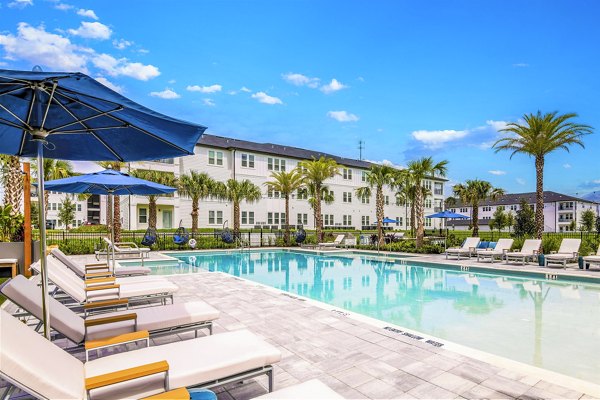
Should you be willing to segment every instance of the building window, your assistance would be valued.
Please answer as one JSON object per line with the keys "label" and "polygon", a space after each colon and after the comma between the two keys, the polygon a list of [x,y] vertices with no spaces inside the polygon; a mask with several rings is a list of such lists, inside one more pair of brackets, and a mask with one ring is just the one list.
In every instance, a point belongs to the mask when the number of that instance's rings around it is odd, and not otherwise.
{"label": "building window", "polygon": [[209,224],[223,224],[223,212],[221,211],[216,211],[210,210],[209,213]]}
{"label": "building window", "polygon": [[460,208],[460,213],[466,213],[468,212],[468,208]]}
{"label": "building window", "polygon": [[385,205],[389,205],[389,196],[387,195],[384,196],[384,201]]}
{"label": "building window", "polygon": [[361,200],[362,204],[370,204],[370,198],[368,196],[364,196],[360,198],[362,199]]}
{"label": "building window", "polygon": [[424,180],[424,183],[423,181],[424,186],[427,190],[431,191],[432,187],[432,182],[429,180]]}
{"label": "building window", "polygon": [[518,209],[518,205],[511,205],[510,208],[511,211],[517,211]]}
{"label": "building window", "polygon": [[281,220],[281,223],[285,223],[285,213],[272,212],[268,212],[268,217],[267,217],[269,226],[270,225],[279,225]]}
{"label": "building window", "polygon": [[490,206],[483,206],[482,209],[483,212],[490,212],[492,209],[492,207]]}
{"label": "building window", "polygon": [[62,203],[58,203],[57,206],[58,204],[58,210],[62,210]]}
{"label": "building window", "polygon": [[348,180],[352,180],[352,170],[347,168],[343,168],[343,179]]}
{"label": "building window", "polygon": [[146,224],[147,222],[147,209],[145,208],[139,208],[138,211],[138,223],[142,224]]}
{"label": "building window", "polygon": [[327,226],[333,226],[334,224],[334,215],[330,214],[325,214],[323,215],[324,219],[324,225]]}
{"label": "building window", "polygon": [[308,225],[308,214],[304,213],[305,214],[299,213],[297,215],[297,224],[300,225]]}
{"label": "building window", "polygon": [[255,167],[255,160],[254,155],[249,154],[245,153],[241,153],[241,165],[242,167],[253,168]]}
{"label": "building window", "polygon": [[434,195],[443,195],[444,193],[443,188],[443,184],[441,183],[436,182],[435,184],[434,182]]}
{"label": "building window", "polygon": [[397,217],[396,220],[397,221],[396,224],[398,226],[402,226],[403,224],[403,218],[401,217]]}
{"label": "building window", "polygon": [[343,226],[349,227],[347,226],[352,226],[352,220],[351,215],[343,215]]}
{"label": "building window", "polygon": [[208,163],[211,165],[215,165],[222,166],[223,164],[223,152],[219,151],[209,150],[208,153]]}
{"label": "building window", "polygon": [[432,226],[432,222],[430,218],[426,218],[425,221],[425,225],[426,227],[430,227]]}
{"label": "building window", "polygon": [[246,224],[253,225],[254,223],[254,212],[241,211],[241,222],[242,224]]}
{"label": "building window", "polygon": [[352,193],[350,192],[343,192],[343,202],[346,203],[351,203],[352,201]]}
{"label": "building window", "polygon": [[278,191],[274,190],[270,188],[269,188],[267,192],[268,198],[279,198],[281,197],[281,193]]}
{"label": "building window", "polygon": [[304,189],[298,189],[296,196],[298,200],[307,200],[308,198],[308,191]]}
{"label": "building window", "polygon": [[268,161],[268,170],[273,171],[285,171],[286,169],[286,161],[283,159],[281,159],[269,157],[267,161]]}
{"label": "building window", "polygon": [[361,181],[364,182],[366,182],[366,178],[368,173],[367,171],[362,171],[361,177]]}
{"label": "building window", "polygon": [[369,226],[370,224],[370,217],[368,216],[362,216],[362,225],[365,226]]}
{"label": "building window", "polygon": [[428,198],[428,199],[425,200],[425,208],[432,208],[432,200]]}
{"label": "building window", "polygon": [[78,212],[82,211],[82,205],[81,204],[77,204],[77,211],[80,211]]}

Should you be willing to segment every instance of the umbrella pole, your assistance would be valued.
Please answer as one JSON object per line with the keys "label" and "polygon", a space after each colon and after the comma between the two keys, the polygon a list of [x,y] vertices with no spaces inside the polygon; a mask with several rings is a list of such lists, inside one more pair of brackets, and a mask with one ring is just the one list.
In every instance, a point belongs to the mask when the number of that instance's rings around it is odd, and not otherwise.
{"label": "umbrella pole", "polygon": [[38,197],[39,219],[40,245],[40,267],[41,275],[42,297],[42,307],[44,336],[50,341],[50,328],[49,303],[48,286],[47,269],[46,246],[46,232],[45,209],[44,182],[43,148],[45,142],[41,141],[38,141],[37,169],[38,171]]}
{"label": "umbrella pole", "polygon": [[115,238],[114,217],[114,211],[115,203],[114,205],[115,197],[113,193],[110,194],[111,208],[111,222],[110,220],[111,226],[111,232],[112,252],[111,250],[112,256],[112,272],[114,275],[115,267]]}

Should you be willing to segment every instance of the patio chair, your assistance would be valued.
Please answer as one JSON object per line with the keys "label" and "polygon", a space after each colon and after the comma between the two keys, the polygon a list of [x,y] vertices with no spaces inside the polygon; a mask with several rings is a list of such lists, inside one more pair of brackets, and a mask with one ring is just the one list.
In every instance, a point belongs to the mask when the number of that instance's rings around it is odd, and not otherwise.
{"label": "patio chair", "polygon": [[172,387],[214,387],[260,376],[268,375],[270,392],[273,387],[273,364],[281,360],[281,352],[246,329],[119,353],[92,360],[84,363],[34,331],[4,310],[0,310],[0,337],[2,341],[0,348],[0,377],[12,385],[38,398],[55,399],[89,399],[140,398],[167,391]]}
{"label": "patio chair", "polygon": [[449,255],[456,255],[458,261],[462,255],[467,255],[470,259],[473,254],[475,254],[476,249],[480,242],[480,238],[476,237],[467,237],[463,243],[461,247],[454,248],[450,248],[446,249],[446,259],[448,259]]}
{"label": "patio chair", "polygon": [[318,246],[321,247],[338,247],[342,244],[345,237],[344,233],[339,235],[337,235],[337,236],[333,242],[327,242],[319,243]]}
{"label": "patio chair", "polygon": [[499,239],[496,245],[493,249],[477,249],[477,261],[480,262],[481,260],[490,259],[491,263],[494,263],[494,258],[504,259],[505,255],[511,248],[514,241],[513,239],[502,238],[504,239]]}
{"label": "patio chair", "polygon": [[[90,351],[109,346],[113,342],[134,341],[148,339],[147,336],[134,335],[139,331],[147,331],[151,337],[194,331],[196,338],[198,329],[208,329],[212,335],[212,322],[219,318],[220,312],[206,303],[199,301],[166,305],[157,307],[145,308],[139,308],[117,312],[105,313],[98,317],[91,317],[83,318],[55,299],[50,297],[49,301],[50,323],[52,328],[66,337],[78,347],[85,345],[86,359]],[[43,315],[38,285],[20,275],[3,283],[0,287],[0,292],[19,307],[41,320]]]}
{"label": "patio chair", "polygon": [[113,247],[114,249],[114,253],[115,257],[120,256],[124,258],[131,257],[143,259],[149,257],[150,248],[144,247],[140,248],[135,242],[118,242],[114,243],[108,238],[104,236],[103,240],[107,246],[105,249],[95,251],[95,255],[97,260],[99,261],[101,256],[105,256],[108,257],[112,252]]}
{"label": "patio chair", "polygon": [[538,239],[526,239],[523,244],[523,245],[520,251],[507,252],[505,256],[505,263],[520,261],[524,266],[527,261],[534,259],[538,257],[542,241]]}
{"label": "patio chair", "polygon": [[581,243],[581,239],[567,238],[563,238],[558,251],[544,256],[544,266],[549,268],[550,264],[557,264],[562,265],[565,270],[567,262],[571,261],[576,262],[578,258],[579,254],[579,250]]}
{"label": "patio chair", "polygon": [[60,249],[53,249],[50,253],[77,275],[82,278],[94,276],[99,277],[103,276],[106,277],[110,276],[121,277],[144,275],[148,275],[151,271],[149,268],[140,266],[128,267],[115,267],[112,270],[107,263],[101,263],[87,264],[83,266],[65,255]]}
{"label": "patio chair", "polygon": [[595,265],[593,264],[600,266],[600,245],[595,255],[591,255],[585,256],[583,258],[584,268],[589,269],[590,265]]}
{"label": "patio chair", "polygon": [[[143,303],[159,300],[163,305],[169,297],[173,304],[173,294],[178,290],[177,286],[166,280],[159,277],[109,278],[96,278],[83,280],[69,270],[55,257],[51,256],[47,258],[48,279],[80,305],[84,305],[90,302],[107,301],[127,298],[130,304]],[[31,265],[31,269],[40,274],[39,261]],[[136,278],[160,278],[158,279],[137,282],[130,281]]]}

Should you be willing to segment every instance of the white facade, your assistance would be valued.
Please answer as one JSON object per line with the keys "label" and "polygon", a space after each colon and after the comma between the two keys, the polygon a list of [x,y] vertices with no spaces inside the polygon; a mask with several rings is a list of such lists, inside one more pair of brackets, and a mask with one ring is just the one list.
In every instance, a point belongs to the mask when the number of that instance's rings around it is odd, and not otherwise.
{"label": "white facade", "polygon": [[[76,206],[75,211],[75,217],[69,225],[70,228],[78,227],[90,220],[89,216],[92,215],[96,208],[99,212],[101,208],[105,208],[104,202],[96,200],[78,200],[77,195],[54,192],[49,192],[47,208],[48,210],[46,221],[47,221],[47,226],[52,229],[65,229],[66,227],[59,220],[59,213],[62,208],[62,204],[66,197],[69,196]],[[37,198],[32,198],[32,202],[37,201]],[[102,223],[106,223],[105,217]],[[104,210],[102,214],[106,214]]]}

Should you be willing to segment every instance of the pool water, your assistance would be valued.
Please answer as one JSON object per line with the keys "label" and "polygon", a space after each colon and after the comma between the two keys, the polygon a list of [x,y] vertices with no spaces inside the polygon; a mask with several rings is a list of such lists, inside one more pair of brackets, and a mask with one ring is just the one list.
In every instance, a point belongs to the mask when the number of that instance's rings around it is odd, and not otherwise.
{"label": "pool water", "polygon": [[169,253],[180,262],[165,261],[156,266],[146,262],[156,273],[164,274],[196,272],[200,270],[219,271],[261,283],[279,289],[428,334],[473,348],[596,383],[600,383],[600,284],[564,282],[496,274],[464,272],[438,265],[355,254],[318,255],[291,251],[245,251],[247,252]]}

